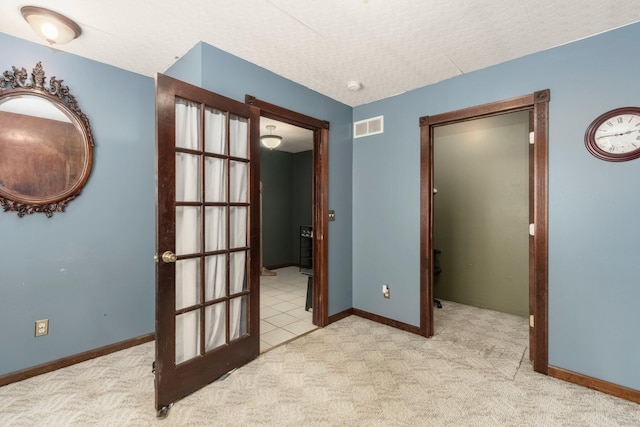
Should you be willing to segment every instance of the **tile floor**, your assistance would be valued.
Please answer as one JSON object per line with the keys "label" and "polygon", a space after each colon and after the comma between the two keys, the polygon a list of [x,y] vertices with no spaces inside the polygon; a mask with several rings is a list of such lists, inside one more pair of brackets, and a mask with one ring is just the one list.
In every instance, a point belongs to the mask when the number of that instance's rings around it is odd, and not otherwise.
{"label": "tile floor", "polygon": [[261,276],[260,292],[260,329],[261,335],[260,351],[264,352],[275,346],[291,340],[316,328],[312,323],[311,311],[304,311],[307,287],[307,276],[300,273],[298,267],[287,267],[275,270],[276,276]]}

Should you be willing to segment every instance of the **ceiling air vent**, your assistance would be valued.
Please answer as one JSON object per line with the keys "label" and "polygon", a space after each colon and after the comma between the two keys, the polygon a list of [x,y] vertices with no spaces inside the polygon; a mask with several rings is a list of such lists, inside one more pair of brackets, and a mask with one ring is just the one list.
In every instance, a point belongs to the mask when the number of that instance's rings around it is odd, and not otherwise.
{"label": "ceiling air vent", "polygon": [[354,123],[354,138],[357,138],[383,133],[383,116],[378,116],[376,117],[359,121]]}

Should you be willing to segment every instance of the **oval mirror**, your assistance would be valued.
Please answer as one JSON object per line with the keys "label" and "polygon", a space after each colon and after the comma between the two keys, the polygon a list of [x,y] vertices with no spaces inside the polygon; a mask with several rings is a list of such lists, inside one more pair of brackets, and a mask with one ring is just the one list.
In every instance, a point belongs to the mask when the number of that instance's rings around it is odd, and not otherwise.
{"label": "oval mirror", "polygon": [[77,197],[90,175],[93,155],[93,141],[88,120],[78,107],[76,99],[69,93],[69,89],[54,77],[49,88],[44,86],[44,72],[39,62],[32,73],[33,83],[26,83],[26,70],[13,68],[13,74],[6,72],[0,78],[2,85],[0,89],[0,203],[5,211],[16,211],[20,217],[37,212],[45,213],[50,218],[54,212],[62,212],[70,200]]}

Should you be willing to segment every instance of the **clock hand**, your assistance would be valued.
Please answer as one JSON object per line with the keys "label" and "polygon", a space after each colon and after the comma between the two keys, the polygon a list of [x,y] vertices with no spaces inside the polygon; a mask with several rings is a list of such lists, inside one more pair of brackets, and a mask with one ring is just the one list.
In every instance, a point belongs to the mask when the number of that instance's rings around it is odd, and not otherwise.
{"label": "clock hand", "polygon": [[633,129],[635,130],[630,130],[625,132],[612,134],[604,135],[598,137],[595,139],[600,139],[610,137],[621,136],[629,134],[633,132],[635,132],[640,131],[640,129]]}
{"label": "clock hand", "polygon": [[614,134],[611,134],[603,135],[596,137],[596,139],[600,139],[605,138],[618,136],[623,135],[622,133],[618,134],[618,133]]}

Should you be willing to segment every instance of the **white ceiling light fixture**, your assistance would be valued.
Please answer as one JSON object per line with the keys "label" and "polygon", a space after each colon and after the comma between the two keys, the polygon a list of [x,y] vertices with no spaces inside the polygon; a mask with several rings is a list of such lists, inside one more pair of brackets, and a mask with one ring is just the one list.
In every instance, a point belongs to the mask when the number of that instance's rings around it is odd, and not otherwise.
{"label": "white ceiling light fixture", "polygon": [[50,44],[64,44],[68,43],[81,35],[82,31],[78,24],[66,17],[58,13],[41,7],[33,6],[23,6],[21,10],[22,15],[32,28],[37,35],[45,40]]}
{"label": "white ceiling light fixture", "polygon": [[281,144],[282,138],[283,137],[273,134],[273,132],[277,127],[274,125],[267,125],[266,127],[270,133],[260,137],[262,144],[269,149],[273,149],[277,147]]}

